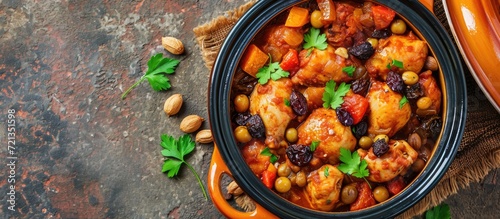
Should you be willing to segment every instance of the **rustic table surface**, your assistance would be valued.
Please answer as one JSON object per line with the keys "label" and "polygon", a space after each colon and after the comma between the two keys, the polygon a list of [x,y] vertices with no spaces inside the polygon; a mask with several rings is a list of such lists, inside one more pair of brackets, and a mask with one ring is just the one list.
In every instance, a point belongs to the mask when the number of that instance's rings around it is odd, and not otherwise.
{"label": "rustic table surface", "polygon": [[[92,0],[82,1],[48,0],[44,1],[4,0],[0,3],[0,113],[2,119],[0,128],[2,168],[0,174],[0,197],[1,201],[0,218],[223,218],[210,200],[206,202],[193,175],[185,168],[181,169],[179,177],[171,179],[161,172],[163,160],[160,143],[160,134],[180,136],[179,123],[187,115],[196,114],[208,119],[207,104],[209,70],[205,68],[192,29],[245,2],[244,0],[145,0],[108,1]],[[455,218],[473,218],[479,215],[495,215],[500,212],[498,201],[500,195],[497,171],[492,171],[482,182],[477,183],[446,200]],[[147,82],[143,82],[123,100],[119,96],[143,75],[150,56],[163,51],[168,57],[182,60],[174,74],[168,75],[173,88],[165,92],[154,92]],[[213,144],[199,145],[187,160],[201,176],[205,185],[213,148]],[[187,51],[182,55],[174,56],[165,52],[161,45],[161,36],[173,36],[182,40]],[[179,115],[168,117],[163,113],[164,100],[175,93],[183,94],[184,104]],[[11,148],[7,147],[7,140],[15,140]],[[201,128],[210,128],[206,120]],[[16,197],[12,203],[9,193]],[[9,126],[11,120],[15,120],[15,125]]]}

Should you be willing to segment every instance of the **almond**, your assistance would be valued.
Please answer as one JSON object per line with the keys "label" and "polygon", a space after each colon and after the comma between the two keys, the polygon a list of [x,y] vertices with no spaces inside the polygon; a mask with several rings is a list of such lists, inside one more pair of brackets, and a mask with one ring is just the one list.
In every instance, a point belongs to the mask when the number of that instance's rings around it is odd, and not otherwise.
{"label": "almond", "polygon": [[182,54],[184,52],[184,48],[183,44],[179,39],[172,37],[162,37],[162,46],[168,51],[173,54],[178,55]]}
{"label": "almond", "polygon": [[171,116],[177,114],[180,110],[182,106],[183,102],[183,99],[181,94],[175,94],[171,96],[165,101],[164,108],[164,112],[169,116]]}
{"label": "almond", "polygon": [[424,66],[424,70],[425,69],[433,71],[437,71],[439,67],[438,68],[438,64],[435,58],[431,56],[428,56],[426,59]]}
{"label": "almond", "polygon": [[203,144],[207,144],[213,142],[213,138],[212,133],[210,129],[206,129],[198,132],[195,137],[195,141]]}
{"label": "almond", "polygon": [[182,120],[180,124],[180,130],[186,133],[192,133],[196,131],[201,127],[202,123],[204,120],[203,118],[197,115],[189,115]]}

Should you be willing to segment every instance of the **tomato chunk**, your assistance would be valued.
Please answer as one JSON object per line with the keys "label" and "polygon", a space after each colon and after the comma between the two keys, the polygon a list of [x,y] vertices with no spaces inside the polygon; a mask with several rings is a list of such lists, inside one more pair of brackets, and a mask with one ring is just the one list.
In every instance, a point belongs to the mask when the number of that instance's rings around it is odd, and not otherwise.
{"label": "tomato chunk", "polygon": [[364,97],[358,94],[356,94],[349,92],[344,98],[344,103],[340,106],[342,107],[352,116],[353,120],[353,124],[356,124],[360,122],[363,118],[368,108],[369,104],[368,100]]}
{"label": "tomato chunk", "polygon": [[376,29],[379,30],[387,28],[390,25],[396,14],[393,10],[384,6],[379,5],[376,5],[372,6],[372,13],[375,26]]}
{"label": "tomato chunk", "polygon": [[280,67],[284,70],[292,73],[298,71],[299,67],[299,58],[298,53],[297,51],[293,49],[289,49],[289,51],[284,55],[280,64]]}
{"label": "tomato chunk", "polygon": [[376,204],[376,201],[373,196],[372,191],[368,183],[366,182],[361,182],[357,184],[358,196],[356,200],[350,205],[350,210],[353,211],[363,209],[372,206]]}
{"label": "tomato chunk", "polygon": [[387,187],[389,192],[391,195],[395,195],[402,191],[405,188],[406,184],[401,176],[399,176],[392,180],[387,183]]}

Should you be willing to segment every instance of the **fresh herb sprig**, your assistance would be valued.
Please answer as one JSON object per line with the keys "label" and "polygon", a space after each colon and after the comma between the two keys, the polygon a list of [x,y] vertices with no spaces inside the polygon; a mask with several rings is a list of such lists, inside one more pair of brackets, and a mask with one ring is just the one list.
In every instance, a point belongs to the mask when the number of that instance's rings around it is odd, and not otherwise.
{"label": "fresh herb sprig", "polygon": [[356,68],[355,66],[351,65],[349,66],[343,67],[342,70],[344,72],[350,77],[353,77],[353,73],[355,72]]}
{"label": "fresh herb sprig", "polygon": [[332,80],[331,80],[326,83],[325,91],[323,94],[322,100],[324,101],[323,106],[325,108],[330,108],[335,109],[339,107],[344,102],[343,97],[346,95],[350,88],[350,84],[346,84],[345,82],[342,82],[336,90],[336,82]]}
{"label": "fresh herb sprig", "polygon": [[270,58],[269,65],[263,67],[259,69],[257,74],[256,75],[260,84],[265,84],[271,79],[275,81],[281,78],[289,76],[289,72],[285,71],[280,67],[279,62],[272,62],[271,57]]}
{"label": "fresh herb sprig", "polygon": [[433,208],[425,212],[425,219],[450,219],[451,217],[450,209],[448,205],[446,204],[443,204],[436,206]]}
{"label": "fresh herb sprig", "polygon": [[274,154],[272,153],[268,147],[267,147],[263,150],[262,150],[260,154],[265,156],[269,156],[270,158],[270,163],[275,163],[278,159],[278,157]]}
{"label": "fresh herb sprig", "polygon": [[177,66],[180,62],[179,60],[167,58],[164,58],[162,53],[158,53],[150,58],[147,64],[148,68],[145,74],[135,83],[122,94],[121,98],[123,99],[136,87],[145,80],[148,80],[151,86],[155,91],[167,90],[172,87],[169,80],[165,74],[173,74]]}
{"label": "fresh herb sprig", "polygon": [[315,48],[320,50],[324,50],[326,49],[328,45],[327,41],[326,34],[320,34],[320,30],[312,27],[309,30],[304,36],[304,39],[305,43],[303,46],[304,49],[311,49]]}
{"label": "fresh herb sprig", "polygon": [[406,103],[410,102],[409,101],[406,96],[403,96],[399,103],[399,109],[402,109]]}
{"label": "fresh herb sprig", "polygon": [[351,175],[358,178],[362,178],[366,181],[368,182],[366,178],[364,178],[369,176],[369,171],[367,168],[367,162],[359,156],[358,152],[356,151],[352,153],[351,152],[350,150],[344,148],[340,148],[340,156],[339,158],[342,163],[337,167],[339,170],[346,174]]}
{"label": "fresh herb sprig", "polygon": [[190,153],[194,150],[196,144],[188,134],[183,135],[177,139],[169,135],[163,134],[161,137],[161,145],[163,149],[161,152],[166,159],[164,163],[162,168],[162,172],[167,172],[167,176],[171,178],[177,175],[182,165],[185,164],[191,171],[195,176],[206,200],[208,200],[206,191],[199,176],[192,166],[184,160],[184,157]]}
{"label": "fresh herb sprig", "polygon": [[403,69],[404,67],[403,62],[398,60],[393,59],[391,63],[390,63],[386,66],[388,69],[392,69],[393,65],[394,66],[398,68]]}

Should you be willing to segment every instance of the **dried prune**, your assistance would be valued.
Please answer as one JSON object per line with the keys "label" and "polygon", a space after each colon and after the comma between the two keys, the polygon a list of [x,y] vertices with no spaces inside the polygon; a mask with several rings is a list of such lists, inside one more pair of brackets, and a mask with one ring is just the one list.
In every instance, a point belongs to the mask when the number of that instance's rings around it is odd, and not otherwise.
{"label": "dried prune", "polygon": [[374,49],[370,43],[368,42],[364,42],[362,43],[354,46],[348,49],[349,53],[357,58],[362,60],[366,60],[370,58],[373,54],[374,53]]}
{"label": "dried prune", "polygon": [[389,150],[389,146],[387,142],[383,139],[379,139],[375,141],[372,146],[373,148],[373,153],[378,157],[382,156],[383,155]]}
{"label": "dried prune", "polygon": [[352,89],[355,94],[358,94],[365,97],[369,89],[370,84],[370,80],[369,77],[363,77],[354,81],[351,86]]}
{"label": "dried prune", "polygon": [[251,115],[248,111],[243,113],[238,113],[233,116],[233,121],[239,126],[245,126],[247,121],[251,116]]}
{"label": "dried prune", "polygon": [[347,112],[344,108],[340,107],[336,109],[337,117],[339,121],[339,122],[345,126],[351,126],[353,123],[353,119],[349,112]]}
{"label": "dried prune", "polygon": [[391,34],[391,32],[387,29],[384,29],[380,30],[374,30],[372,34],[372,37],[377,38],[386,38],[390,36]]}
{"label": "dried prune", "polygon": [[307,108],[307,101],[303,94],[297,91],[293,90],[293,91],[290,96],[290,102],[292,109],[294,112],[296,114],[300,116],[306,114],[308,109]]}
{"label": "dried prune", "polygon": [[404,89],[404,83],[401,75],[395,72],[391,71],[390,71],[387,76],[386,81],[387,85],[394,91],[399,93],[403,93]]}
{"label": "dried prune", "polygon": [[406,97],[409,99],[417,99],[422,96],[424,95],[424,93],[419,83],[409,86],[407,86],[406,91]]}
{"label": "dried prune", "polygon": [[311,161],[313,154],[309,147],[301,144],[292,144],[287,147],[286,152],[288,159],[295,165],[301,167],[306,165]]}
{"label": "dried prune", "polygon": [[260,138],[265,138],[265,127],[262,120],[260,116],[256,114],[257,115],[253,115],[247,120],[246,125],[248,130],[250,134],[253,138],[257,138],[262,139]]}
{"label": "dried prune", "polygon": [[366,135],[368,127],[368,123],[366,121],[362,120],[357,124],[352,127],[352,132],[356,139],[360,139],[362,136]]}

